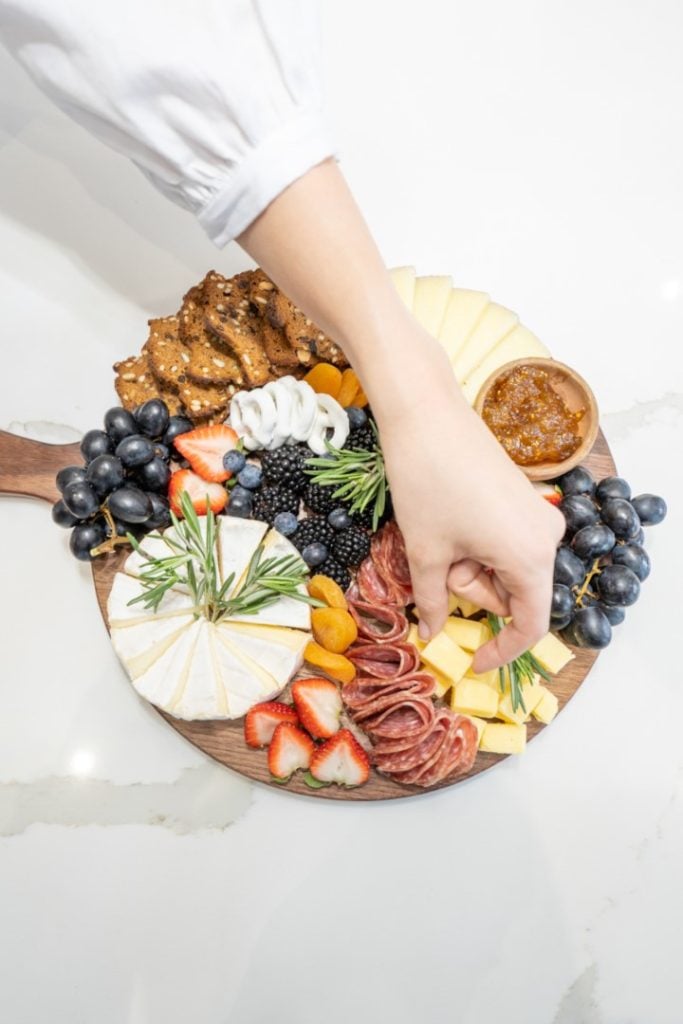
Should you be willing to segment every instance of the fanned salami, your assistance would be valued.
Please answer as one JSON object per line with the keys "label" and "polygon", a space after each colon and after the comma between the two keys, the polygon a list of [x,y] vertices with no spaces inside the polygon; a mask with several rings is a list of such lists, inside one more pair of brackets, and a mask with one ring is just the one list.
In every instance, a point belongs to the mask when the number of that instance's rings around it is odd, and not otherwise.
{"label": "fanned salami", "polygon": [[403,642],[379,644],[378,643],[355,643],[347,652],[347,656],[354,664],[360,676],[370,676],[387,679],[417,671],[420,663],[418,651],[413,644]]}
{"label": "fanned salami", "polygon": [[347,598],[350,611],[357,625],[359,636],[363,639],[381,643],[394,644],[406,639],[408,632],[408,621],[403,611],[396,607],[385,605],[375,605],[355,598],[350,591]]}

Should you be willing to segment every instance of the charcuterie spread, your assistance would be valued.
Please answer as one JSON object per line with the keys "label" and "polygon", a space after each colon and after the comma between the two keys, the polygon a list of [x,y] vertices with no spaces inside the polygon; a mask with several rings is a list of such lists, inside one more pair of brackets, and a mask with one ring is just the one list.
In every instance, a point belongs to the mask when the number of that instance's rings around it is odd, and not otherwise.
{"label": "charcuterie spread", "polygon": [[[582,464],[533,487],[564,514],[567,531],[557,552],[549,633],[510,665],[477,676],[473,669],[476,652],[506,625],[501,618],[453,593],[441,632],[422,640],[406,548],[393,510],[379,431],[361,383],[339,347],[309,320],[260,269],[227,278],[213,271],[188,291],[176,313],[153,319],[140,352],[115,364],[115,386],[121,404],[106,411],[102,427],[87,431],[80,446],[84,464],[64,467],[58,474],[54,522],[70,530],[70,550],[81,560],[116,558],[106,611],[113,645],[138,695],[177,721],[233,723],[251,757],[263,759],[273,784],[300,778],[310,789],[364,786],[375,772],[400,788],[425,790],[460,778],[474,770],[479,753],[520,754],[525,748],[529,721],[548,725],[559,710],[553,684],[581,648],[604,649],[651,571],[642,529],[662,521],[667,504],[655,494],[632,495],[628,482],[614,475],[596,481]],[[564,460],[576,449],[574,427],[583,413],[569,410],[553,390],[552,361],[546,347],[509,311],[482,292],[453,287],[449,277],[423,277],[406,267],[390,272],[397,291],[422,325],[441,341],[457,382],[472,405],[485,381],[494,380],[482,417],[509,454],[520,464]],[[543,356],[551,370],[523,364]]]}

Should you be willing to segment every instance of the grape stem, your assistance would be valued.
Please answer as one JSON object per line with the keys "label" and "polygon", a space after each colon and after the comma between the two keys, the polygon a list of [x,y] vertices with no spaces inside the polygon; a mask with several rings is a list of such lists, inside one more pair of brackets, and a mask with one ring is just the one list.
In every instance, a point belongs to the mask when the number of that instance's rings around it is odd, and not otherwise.
{"label": "grape stem", "polygon": [[589,591],[591,581],[595,576],[600,574],[601,570],[599,564],[601,559],[597,558],[594,561],[592,566],[585,578],[583,583],[576,595],[575,602],[578,607],[583,607],[582,603],[583,599]]}
{"label": "grape stem", "polygon": [[99,545],[91,549],[90,554],[93,558],[112,551],[118,545],[128,543],[127,537],[118,536],[115,524],[111,513],[107,506],[103,504],[100,509],[110,531],[110,536],[103,542]]}

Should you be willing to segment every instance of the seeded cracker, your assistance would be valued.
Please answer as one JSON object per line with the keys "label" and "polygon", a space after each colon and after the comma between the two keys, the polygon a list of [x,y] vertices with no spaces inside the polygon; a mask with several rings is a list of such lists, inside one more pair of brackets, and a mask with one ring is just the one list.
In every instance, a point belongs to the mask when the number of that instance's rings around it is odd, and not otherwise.
{"label": "seeded cracker", "polygon": [[170,389],[166,390],[159,387],[151,371],[147,355],[144,353],[139,356],[133,356],[114,364],[114,369],[116,373],[115,388],[122,406],[129,410],[133,410],[139,405],[151,398],[162,397],[167,404],[172,415],[180,412],[180,402],[177,394]]}
{"label": "seeded cracker", "polygon": [[258,328],[258,319],[251,307],[249,292],[253,271],[248,271],[229,280],[213,271],[207,276],[205,284],[205,323],[208,330],[233,351],[239,361],[245,379],[249,386],[260,386],[271,378],[270,366]]}
{"label": "seeded cracker", "polygon": [[319,360],[330,362],[338,366],[347,366],[348,363],[341,349],[333,342],[300,310],[277,288],[271,292],[266,309],[266,317],[273,326],[282,330],[302,365],[310,366]]}
{"label": "seeded cracker", "polygon": [[204,282],[188,290],[178,314],[180,338],[185,345],[189,359],[186,366],[187,378],[195,383],[226,386],[232,384],[239,386],[243,385],[243,377],[240,366],[232,353],[207,330],[204,323],[205,311]]}
{"label": "seeded cracker", "polygon": [[268,318],[266,314],[270,295],[277,287],[259,267],[253,274],[249,291],[250,302],[259,319],[259,326],[265,351],[276,375],[282,375],[290,372],[303,364],[290,344],[282,328],[274,325]]}
{"label": "seeded cracker", "polygon": [[152,371],[160,386],[177,391],[185,379],[189,356],[179,337],[179,319],[175,316],[149,320],[150,333],[143,350],[147,353]]}

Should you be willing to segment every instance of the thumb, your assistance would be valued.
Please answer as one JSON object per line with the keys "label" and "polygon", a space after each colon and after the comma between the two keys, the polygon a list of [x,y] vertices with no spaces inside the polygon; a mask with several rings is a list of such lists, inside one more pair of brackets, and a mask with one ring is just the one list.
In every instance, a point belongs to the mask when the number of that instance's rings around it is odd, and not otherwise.
{"label": "thumb", "polygon": [[446,582],[449,566],[444,564],[437,564],[426,566],[415,566],[412,570],[413,595],[419,614],[419,622],[418,631],[421,639],[426,640],[438,633],[445,622],[448,612],[448,592]]}

